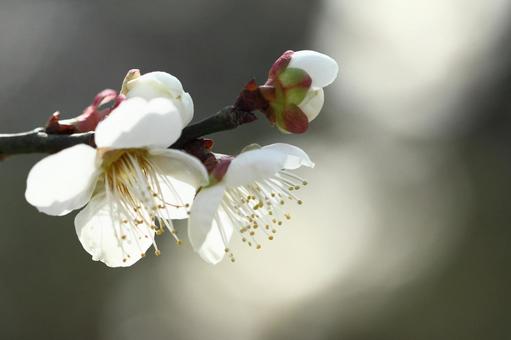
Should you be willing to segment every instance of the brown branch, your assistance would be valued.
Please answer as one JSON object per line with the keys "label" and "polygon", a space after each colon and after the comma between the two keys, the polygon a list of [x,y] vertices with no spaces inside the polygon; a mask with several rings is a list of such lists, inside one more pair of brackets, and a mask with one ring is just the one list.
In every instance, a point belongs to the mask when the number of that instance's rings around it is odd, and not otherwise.
{"label": "brown branch", "polygon": [[[9,156],[18,154],[39,153],[53,153],[72,146],[83,143],[94,146],[94,133],[91,132],[67,135],[63,134],[50,134],[46,133],[44,128],[37,128],[31,131],[12,134],[0,134],[0,159]],[[254,121],[256,117],[254,113],[240,110],[232,106],[227,106],[214,115],[209,117],[202,121],[184,128],[181,136],[170,148],[182,148],[188,143],[197,138],[217,132],[233,129],[240,125]]]}
{"label": "brown branch", "polygon": [[184,128],[181,137],[170,147],[179,149],[183,148],[186,144],[195,139],[207,135],[236,128],[243,124],[249,123],[257,119],[256,115],[252,112],[244,111],[237,109],[233,106],[226,106],[215,114],[195,124],[190,125]]}
{"label": "brown branch", "polygon": [[26,132],[11,134],[0,134],[0,153],[3,157],[17,154],[36,153],[53,153],[72,146],[83,143],[91,145],[94,145],[94,134],[91,132],[69,135],[53,134],[47,134],[44,128],[37,128],[33,130]]}

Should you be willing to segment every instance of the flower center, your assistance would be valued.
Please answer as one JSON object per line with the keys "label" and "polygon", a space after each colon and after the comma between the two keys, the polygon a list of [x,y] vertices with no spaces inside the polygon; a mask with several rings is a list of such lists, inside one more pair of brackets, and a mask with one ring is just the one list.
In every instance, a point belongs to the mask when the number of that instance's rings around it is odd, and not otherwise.
{"label": "flower center", "polygon": [[[126,149],[122,150],[109,150],[102,153],[103,178],[111,216],[116,235],[124,254],[123,262],[127,262],[134,242],[142,257],[145,256],[145,248],[140,245],[150,240],[155,250],[155,255],[160,255],[160,251],[156,244],[155,235],[161,235],[167,228],[179,245],[181,242],[170,218],[170,209],[186,209],[190,206],[183,202],[172,184],[172,180],[166,176],[156,164],[150,161],[148,151],[143,149]],[[177,201],[169,202],[169,198]]]}
{"label": "flower center", "polygon": [[[294,192],[298,190],[303,186],[307,185],[307,181],[300,177],[286,170],[282,170],[274,176],[261,181],[257,181],[248,185],[228,189],[225,194],[219,210],[215,218],[216,223],[220,224],[222,220],[222,215],[230,219],[235,229],[239,234],[242,241],[250,247],[255,246],[256,249],[261,249],[261,244],[259,239],[266,238],[273,241],[278,228],[282,226],[285,221],[291,219],[291,214],[283,209],[287,201],[294,201],[299,205],[303,204],[302,200],[295,196]],[[233,254],[227,247],[225,250],[233,263],[235,260]],[[226,239],[225,235],[221,236]]]}

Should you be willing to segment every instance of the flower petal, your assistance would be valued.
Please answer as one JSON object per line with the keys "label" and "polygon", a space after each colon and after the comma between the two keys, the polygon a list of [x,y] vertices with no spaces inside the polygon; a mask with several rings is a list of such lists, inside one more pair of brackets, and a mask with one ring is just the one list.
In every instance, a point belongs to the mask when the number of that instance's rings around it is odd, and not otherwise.
{"label": "flower petal", "polygon": [[235,157],[231,162],[223,180],[227,187],[235,187],[248,184],[258,180],[267,178],[272,176],[282,169],[286,161],[286,154],[279,151],[271,150],[259,149],[244,152]]}
{"label": "flower petal", "polygon": [[320,112],[323,106],[324,100],[324,92],[322,88],[314,88],[309,90],[306,96],[302,102],[298,106],[303,112],[307,117],[309,122],[316,118]]}
{"label": "flower petal", "polygon": [[333,82],[337,76],[339,68],[337,62],[329,56],[315,51],[307,50],[301,50],[303,51],[298,51],[292,54],[291,60],[288,67],[293,68],[297,68],[305,70],[309,74],[312,79],[312,87],[323,87],[327,86]]}
{"label": "flower petal", "polygon": [[160,71],[155,71],[144,74],[137,78],[130,81],[129,80],[127,98],[136,97],[141,97],[148,100],[158,97],[165,97],[169,96],[174,97],[181,95],[184,91],[181,83],[178,78],[168,73]]}
{"label": "flower petal", "polygon": [[182,119],[183,119],[183,126],[185,126],[189,124],[193,117],[194,111],[194,106],[193,101],[191,96],[188,92],[184,92],[178,100],[175,100],[174,103],[180,110]]}
{"label": "flower petal", "polygon": [[180,112],[183,122],[183,126],[185,126],[192,120],[194,111],[192,98],[189,93],[185,92],[180,81],[176,77],[165,72],[158,71],[145,74],[133,80],[128,83],[128,89],[127,98],[140,97],[149,100],[160,97],[170,99]]}
{"label": "flower petal", "polygon": [[223,179],[223,181],[227,187],[235,187],[248,184],[258,180],[265,179],[273,176],[279,171],[283,169],[295,169],[302,166],[314,167],[314,164],[303,150],[295,146],[283,143],[271,144],[260,149],[247,151],[242,153],[232,160],[228,169]]}
{"label": "flower petal", "polygon": [[165,148],[169,146],[179,138],[183,126],[180,115],[176,107],[170,100],[163,98],[157,98],[147,101],[141,98],[132,98],[125,101],[104,120],[98,124],[95,135],[95,139],[97,147],[116,148],[114,149],[127,148],[150,147],[152,146]]}
{"label": "flower petal", "polygon": [[225,186],[219,184],[201,190],[197,195],[191,210],[188,225],[188,233],[190,242],[193,248],[201,257],[205,261],[211,264],[215,264],[221,261],[225,254],[225,249],[232,236],[233,230],[233,226],[231,221],[219,207],[224,195],[225,190]]}
{"label": "flower petal", "polygon": [[75,146],[68,148],[47,157],[36,163],[29,173],[27,180],[27,186],[25,194],[26,200],[40,211],[50,215],[64,215],[75,209],[81,208],[89,201],[96,184],[97,178],[99,171],[96,162],[96,150],[88,145],[80,144]]}
{"label": "flower petal", "polygon": [[155,162],[158,167],[162,170],[164,174],[168,175],[185,182],[197,188],[206,185],[208,182],[208,174],[206,169],[204,166],[196,157],[192,156],[185,152],[179,150],[169,149],[150,149],[149,152],[151,162]]}
{"label": "flower petal", "polygon": [[282,168],[291,170],[296,169],[302,166],[305,166],[313,168],[315,165],[308,156],[302,149],[292,145],[284,143],[276,143],[262,147],[263,150],[272,150],[286,155],[286,159],[284,165],[283,163]]}
{"label": "flower petal", "polygon": [[165,202],[181,207],[168,206],[164,211],[166,211],[165,217],[173,219],[181,219],[188,218],[187,209],[183,207],[187,205],[191,206],[198,188],[208,183],[208,176],[207,171],[203,164],[196,158],[182,151],[167,149],[149,149],[150,156],[149,160],[154,167],[159,176],[159,183]]}
{"label": "flower petal", "polygon": [[112,217],[112,212],[116,214],[116,207],[110,207],[104,194],[94,196],[87,206],[75,217],[75,227],[77,235],[84,249],[91,255],[94,261],[100,261],[111,267],[123,267],[130,266],[139,260],[152,244],[154,233],[150,228],[135,227],[131,225],[125,225],[120,223],[123,218],[116,218]]}

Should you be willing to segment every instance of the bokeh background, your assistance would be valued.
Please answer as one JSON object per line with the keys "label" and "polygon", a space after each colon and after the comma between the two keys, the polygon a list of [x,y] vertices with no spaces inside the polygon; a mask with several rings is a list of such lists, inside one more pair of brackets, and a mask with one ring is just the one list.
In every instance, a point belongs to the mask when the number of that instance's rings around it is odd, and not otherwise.
{"label": "bokeh background", "polygon": [[[74,234],[73,215],[60,218],[42,215],[24,201],[25,179],[30,168],[42,155],[15,156],[0,163],[0,339],[348,339],[511,339],[510,292],[511,144],[511,2],[504,0],[334,0],[312,1],[279,0],[102,1],[1,0],[0,5],[0,132],[20,132],[43,124],[51,113],[59,109],[66,118],[78,114],[101,88],[118,88],[127,69],[138,67],[144,71],[163,70],[178,76],[195,100],[195,121],[232,102],[245,82],[252,77],[264,82],[267,68],[285,50],[315,49],[333,56],[342,67],[338,80],[326,90],[325,108],[305,136],[286,136],[271,128],[264,119],[230,132],[215,135],[217,151],[236,154],[245,144],[284,141],[303,147],[316,163],[316,169],[300,172],[311,183],[301,194],[306,204],[293,210],[293,221],[259,252],[235,245],[237,262],[208,266],[197,257],[186,243],[178,248],[170,238],[159,239],[162,257],[150,256],[129,269],[111,269],[90,260]],[[180,233],[186,236],[186,224],[180,224]]]}

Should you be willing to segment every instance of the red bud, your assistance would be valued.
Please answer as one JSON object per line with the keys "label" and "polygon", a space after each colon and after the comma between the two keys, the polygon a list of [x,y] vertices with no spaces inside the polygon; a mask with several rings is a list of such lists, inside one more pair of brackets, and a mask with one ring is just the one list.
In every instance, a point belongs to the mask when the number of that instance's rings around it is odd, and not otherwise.
{"label": "red bud", "polygon": [[68,134],[92,131],[94,131],[98,123],[108,116],[125,98],[123,95],[118,94],[115,90],[105,89],[96,95],[91,105],[86,108],[82,113],[82,114],[74,118],[64,120],[60,120],[60,112],[55,112],[49,119],[46,128],[46,133],[57,134]]}

